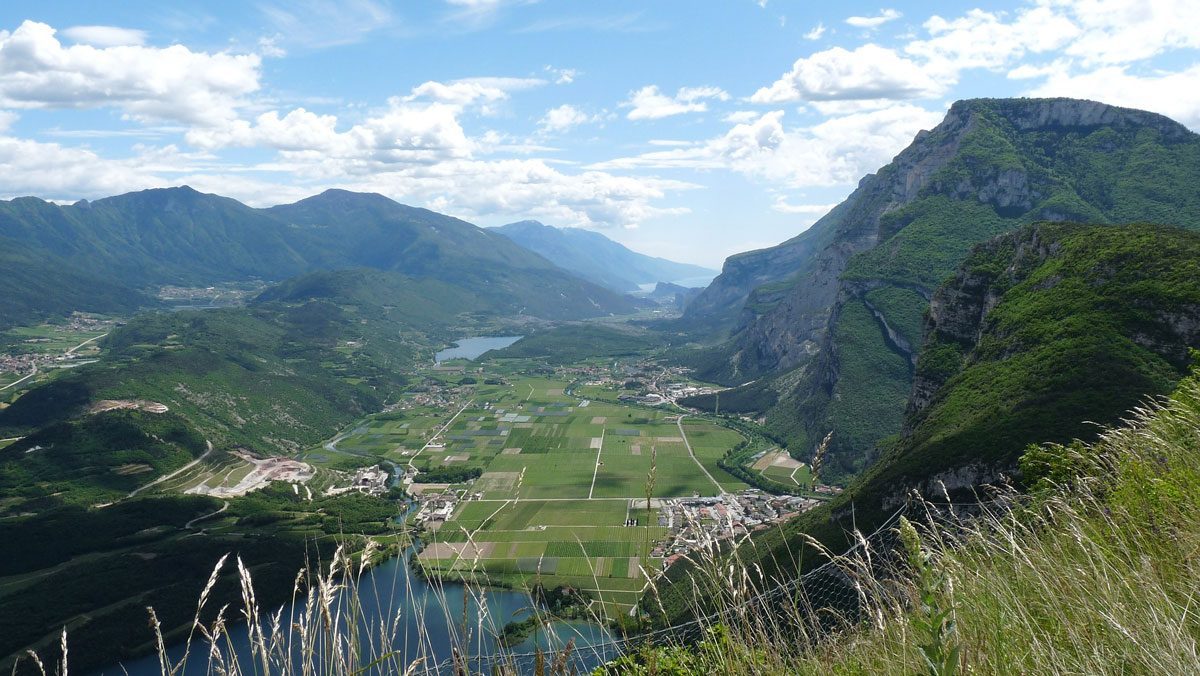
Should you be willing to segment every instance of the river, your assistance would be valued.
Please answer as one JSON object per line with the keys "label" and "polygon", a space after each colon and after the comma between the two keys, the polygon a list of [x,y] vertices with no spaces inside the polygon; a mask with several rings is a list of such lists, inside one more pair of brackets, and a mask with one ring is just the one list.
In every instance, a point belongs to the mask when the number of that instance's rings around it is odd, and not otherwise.
{"label": "river", "polygon": [[506,348],[524,336],[500,336],[498,337],[471,337],[458,339],[453,346],[437,352],[435,356],[435,362],[440,364],[445,361],[461,358],[471,360],[475,359],[489,350]]}
{"label": "river", "polygon": [[[377,637],[382,623],[397,622],[397,628],[387,649],[372,651],[380,655],[394,650],[401,656],[394,662],[405,666],[418,657],[430,657],[425,664],[431,666],[450,657],[454,645],[475,658],[469,671],[487,673],[492,671],[485,659],[498,653],[494,638],[508,621],[525,618],[531,599],[522,592],[472,587],[452,583],[440,584],[431,583],[412,573],[406,563],[410,550],[401,557],[391,559],[364,573],[360,581],[358,599],[362,606],[360,626]],[[585,646],[602,646],[612,637],[602,626],[583,622],[559,623],[507,651],[512,654],[531,653],[538,647],[554,651],[560,649],[573,637],[576,644],[572,662],[581,670],[588,670],[602,662],[601,655]],[[159,676],[161,671],[157,656],[152,655],[92,672],[97,676]],[[255,671],[250,662],[250,641],[244,624],[230,630],[232,648],[244,670]],[[207,645],[197,637],[192,646],[192,654],[182,675],[207,674]],[[168,647],[167,652],[173,664],[180,661],[186,649],[182,641]],[[289,604],[283,609],[283,631],[287,631],[293,607]],[[241,616],[237,610],[231,608],[230,617]],[[391,672],[390,668],[381,667],[377,673]],[[303,612],[302,601],[294,612]],[[264,626],[269,633],[269,621],[264,619]]]}

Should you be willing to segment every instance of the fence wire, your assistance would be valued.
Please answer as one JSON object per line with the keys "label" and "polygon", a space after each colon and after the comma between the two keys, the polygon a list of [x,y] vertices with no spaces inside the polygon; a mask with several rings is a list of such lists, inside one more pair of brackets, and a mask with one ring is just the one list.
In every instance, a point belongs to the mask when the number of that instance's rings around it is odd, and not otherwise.
{"label": "fence wire", "polygon": [[[855,582],[836,561],[829,561],[796,579],[760,592],[740,602],[727,604],[719,611],[665,628],[601,642],[575,646],[566,659],[568,671],[587,673],[596,667],[647,647],[696,643],[705,638],[710,627],[746,617],[773,617],[772,611],[786,607],[793,610],[798,597],[802,597],[806,612],[830,618],[854,618],[859,610],[861,590],[855,586]],[[539,663],[548,664],[564,655],[563,645],[553,651],[497,654],[466,657],[448,657],[426,669],[425,674],[444,674],[533,673]],[[860,561],[868,561],[875,574],[895,563],[893,554],[897,549],[896,525],[912,507],[905,503],[870,535],[862,538],[846,553],[844,558],[856,557]],[[819,628],[821,619],[811,618]]]}

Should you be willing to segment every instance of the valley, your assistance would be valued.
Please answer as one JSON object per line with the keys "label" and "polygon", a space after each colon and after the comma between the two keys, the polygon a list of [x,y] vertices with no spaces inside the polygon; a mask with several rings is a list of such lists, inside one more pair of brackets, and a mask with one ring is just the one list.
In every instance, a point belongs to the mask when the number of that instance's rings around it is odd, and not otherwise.
{"label": "valley", "polygon": [[[578,647],[597,650],[556,671],[626,660],[612,669],[659,674],[657,664],[687,665],[680,673],[776,673],[833,651],[901,635],[905,655],[957,641],[955,584],[974,589],[962,607],[1004,585],[997,562],[1071,576],[1084,568],[1056,549],[1040,567],[1018,560],[1015,545],[1063,542],[1113,522],[1157,558],[1136,565],[1170,572],[1167,616],[1187,626],[1196,520],[1163,505],[1191,505],[1200,371],[1200,135],[1159,114],[1075,99],[964,99],[811,226],[777,245],[733,255],[704,289],[671,283],[716,271],[638,253],[596,232],[524,221],[488,229],[381,195],[334,188],[287,204],[259,208],[182,185],[69,203],[27,197],[0,202],[0,242],[13,274],[0,276],[0,669],[34,673],[29,656],[60,649],[64,630],[71,638],[72,669],[151,674],[163,667],[153,654],[184,660],[198,631],[222,634],[207,667],[179,665],[183,673],[245,672],[216,665],[227,651],[235,659],[292,666],[292,650],[392,651],[363,667],[361,653],[331,671],[360,673],[387,659],[390,672],[425,661],[461,672],[463,650],[482,661],[519,651],[541,667],[556,650],[565,662]],[[995,640],[989,609],[974,609],[977,645]],[[1000,616],[1018,615],[1011,598],[1053,600],[1053,593],[1015,589]],[[30,283],[64,271],[58,286]]]}

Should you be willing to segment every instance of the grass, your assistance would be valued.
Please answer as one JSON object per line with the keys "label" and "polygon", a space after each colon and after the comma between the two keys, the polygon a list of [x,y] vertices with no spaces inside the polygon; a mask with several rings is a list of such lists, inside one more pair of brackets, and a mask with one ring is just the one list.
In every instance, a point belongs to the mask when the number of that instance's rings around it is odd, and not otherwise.
{"label": "grass", "polygon": [[883,539],[857,537],[862,545],[846,555],[828,557],[840,576],[849,581],[857,613],[813,614],[812,596],[800,593],[774,605],[770,614],[748,608],[744,600],[768,582],[717,552],[697,563],[698,598],[717,599],[702,608],[719,611],[692,633],[700,640],[644,649],[612,666],[608,673],[979,674],[1043,673],[1132,674],[1195,673],[1200,666],[1200,620],[1194,606],[1200,590],[1200,462],[1200,384],[1194,376],[1183,383],[1166,406],[1140,409],[1127,424],[1104,433],[1096,443],[1031,447],[1021,463],[1034,488],[1031,495],[985,504],[963,517],[920,500],[904,521],[890,524]]}
{"label": "grass", "polygon": [[[620,646],[625,656],[597,669],[596,674],[905,674],[922,673],[1183,674],[1200,669],[1200,622],[1195,607],[1200,586],[1200,379],[1185,379],[1168,403],[1139,409],[1126,424],[1103,433],[1094,444],[1030,446],[1021,462],[1032,491],[953,511],[919,499],[910,504],[905,517],[870,536],[856,535],[860,545],[844,556],[826,552],[825,582],[838,581],[850,602],[828,607],[820,587],[809,583],[790,594],[766,593],[774,586],[714,542],[695,554],[696,609],[705,619]],[[288,616],[272,613],[256,601],[252,572],[239,561],[234,566],[241,594],[241,610],[214,610],[208,595],[222,577],[215,571],[201,593],[184,660],[207,662],[207,673],[357,673],[371,665],[392,673],[413,673],[439,662],[427,629],[413,637],[365,611],[374,591],[358,584],[375,544],[359,557],[339,548],[328,565],[298,575]],[[462,673],[529,673],[538,667],[519,667],[515,653],[480,659],[487,637],[497,635],[492,620],[459,622],[461,609],[441,590],[427,598],[406,600],[405,608],[424,615],[422,625],[447,630]],[[582,539],[575,545],[599,557],[597,565],[567,555],[570,545],[557,541],[546,545],[564,579],[611,590],[615,598],[632,599],[634,579],[621,579],[620,561],[628,551],[606,539]],[[559,644],[560,649],[529,658],[542,661],[541,673],[566,673],[575,647]],[[239,613],[248,620],[249,649],[239,654],[231,649],[231,628]],[[497,578],[518,582],[537,577],[510,567],[497,569]],[[54,645],[39,657],[50,669],[67,651]],[[180,664],[162,652],[164,675]],[[467,570],[487,573],[468,561]],[[653,610],[652,594],[642,607]]]}

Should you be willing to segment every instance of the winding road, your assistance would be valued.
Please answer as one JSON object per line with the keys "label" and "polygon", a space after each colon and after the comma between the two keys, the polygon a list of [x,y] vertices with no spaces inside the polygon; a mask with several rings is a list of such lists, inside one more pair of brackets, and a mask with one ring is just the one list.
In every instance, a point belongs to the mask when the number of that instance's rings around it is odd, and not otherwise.
{"label": "winding road", "polygon": [[188,464],[169,474],[163,476],[134,490],[127,495],[126,499],[132,498],[141,492],[151,487],[175,477],[200,463],[213,452],[214,448],[211,441],[206,440],[206,452]]}
{"label": "winding road", "polygon": [[34,364],[33,369],[31,373],[7,385],[0,387],[0,391],[4,390],[19,384],[38,374],[38,369],[36,364]]}
{"label": "winding road", "polygon": [[210,513],[199,516],[191,520],[184,525],[184,529],[191,529],[194,524],[198,522],[220,514],[227,510],[230,504],[227,499],[219,509]]}

